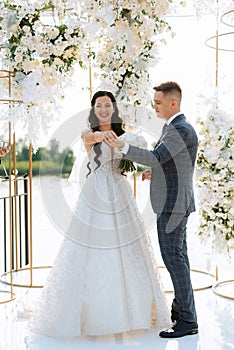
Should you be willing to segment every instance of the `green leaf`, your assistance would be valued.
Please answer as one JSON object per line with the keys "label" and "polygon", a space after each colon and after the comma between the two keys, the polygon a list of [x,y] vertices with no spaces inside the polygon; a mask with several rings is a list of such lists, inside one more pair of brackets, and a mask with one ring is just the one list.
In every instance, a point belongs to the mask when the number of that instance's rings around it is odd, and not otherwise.
{"label": "green leaf", "polygon": [[132,172],[136,171],[136,167],[134,165],[132,161],[128,160],[122,159],[119,166],[120,169],[125,172]]}

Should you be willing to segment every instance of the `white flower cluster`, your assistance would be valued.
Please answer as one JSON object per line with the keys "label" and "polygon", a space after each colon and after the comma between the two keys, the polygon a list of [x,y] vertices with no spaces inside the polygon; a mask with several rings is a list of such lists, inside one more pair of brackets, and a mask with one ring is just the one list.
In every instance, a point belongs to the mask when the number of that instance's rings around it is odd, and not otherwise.
{"label": "white flower cluster", "polygon": [[33,4],[28,5],[28,1],[20,4],[13,0],[9,1],[1,1],[1,25],[0,29],[1,47],[5,49],[4,52],[9,69],[15,71],[17,75],[16,80],[22,80],[24,76],[35,72],[39,72],[50,86],[57,83],[57,71],[63,73],[69,70],[74,62],[79,58],[78,49],[81,45],[84,34],[81,28],[80,19],[74,11],[70,10],[68,16],[64,16],[65,9],[56,8],[52,1],[37,1]]}
{"label": "white flower cluster", "polygon": [[95,67],[100,68],[101,88],[113,91],[117,97],[118,104],[120,109],[123,114],[127,115],[127,109],[131,106],[135,107],[142,105],[146,107],[150,105],[151,100],[150,89],[149,67],[154,66],[159,59],[158,46],[165,42],[165,38],[161,34],[170,30],[169,26],[163,19],[165,15],[169,11],[171,1],[141,0],[121,0],[101,1],[89,0],[84,2],[85,7],[84,12],[89,13],[90,18],[93,18],[95,22],[101,24],[101,34],[95,30],[98,28],[93,28],[94,40],[98,45],[99,49],[96,55]]}
{"label": "white flower cluster", "polygon": [[224,13],[230,10],[233,10],[233,2],[229,0],[219,0],[221,1],[213,0],[202,0],[204,1],[197,0],[193,0],[193,3],[197,16],[200,17],[205,14],[210,14],[217,15],[217,13],[223,14]]}
{"label": "white flower cluster", "polygon": [[[170,9],[172,0],[82,0],[78,2],[69,0],[39,0],[30,2],[26,0],[0,0],[1,11],[0,22],[0,48],[6,67],[15,73],[13,94],[17,99],[22,99],[27,110],[33,116],[38,115],[38,120],[48,117],[47,113],[53,118],[50,111],[46,112],[46,106],[54,105],[57,98],[63,96],[63,88],[71,76],[75,62],[84,67],[90,63],[98,69],[97,74],[102,83],[100,87],[111,91],[116,95],[120,110],[124,112],[128,108],[140,106],[148,107],[151,101],[150,90],[150,83],[148,69],[156,63],[159,56],[157,47],[165,41],[162,35],[170,29],[168,24],[163,19]],[[43,124],[34,126],[38,131]]]}
{"label": "white flower cluster", "polygon": [[[58,103],[64,94],[63,89],[72,70],[75,62],[80,62],[81,66],[87,58],[88,54],[84,58],[84,53],[89,51],[82,50],[82,59],[79,52],[83,43],[84,33],[80,24],[80,19],[75,11],[69,10],[69,16],[65,16],[65,7],[61,5],[56,7],[53,1],[47,0],[38,0],[33,2],[13,0],[0,1],[1,10],[0,23],[0,38],[1,60],[8,70],[13,71],[15,75],[12,86],[12,97],[24,101],[20,107],[14,106],[15,111],[15,115],[20,116],[16,109],[19,109],[21,118],[15,118],[15,123],[20,122],[24,122],[28,119],[27,128],[25,129],[26,135],[36,145],[39,134],[39,131],[46,132],[50,123],[55,117],[55,111],[58,115]],[[7,85],[7,81],[1,78],[1,84]]]}
{"label": "white flower cluster", "polygon": [[129,143],[131,145],[136,146],[142,148],[147,148],[147,142],[143,136],[142,135],[130,132],[126,132],[120,136],[119,135],[119,139],[123,140],[125,142]]}
{"label": "white flower cluster", "polygon": [[200,130],[200,138],[198,151],[196,176],[197,178],[200,219],[199,235],[207,242],[211,243],[214,250],[218,252],[227,252],[227,246],[234,238],[234,118],[228,115],[223,111],[218,109],[210,110],[205,120],[199,120]]}

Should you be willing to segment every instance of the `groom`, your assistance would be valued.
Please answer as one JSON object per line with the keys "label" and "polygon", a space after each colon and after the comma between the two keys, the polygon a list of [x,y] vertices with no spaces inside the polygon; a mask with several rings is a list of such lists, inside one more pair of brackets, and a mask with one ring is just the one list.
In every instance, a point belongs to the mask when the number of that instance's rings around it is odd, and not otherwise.
{"label": "groom", "polygon": [[175,338],[198,333],[198,327],[192,286],[190,276],[190,267],[187,253],[186,232],[186,227],[189,214],[195,210],[194,196],[193,191],[193,175],[198,143],[197,135],[193,127],[186,121],[185,116],[181,113],[180,108],[182,94],[180,86],[174,82],[166,82],[154,88],[155,92],[154,97],[154,108],[158,117],[164,119],[165,123],[161,136],[154,149],[151,151],[132,146],[117,139],[114,134],[112,140],[105,140],[110,146],[118,147],[124,155],[124,158],[151,167],[151,172],[146,172],[146,178],[151,179],[150,190],[151,203],[154,211],[157,215],[157,226],[159,243],[162,257],[166,267],[169,271],[174,288],[175,297],[172,304],[171,317],[174,324],[170,329],[160,332],[160,336],[164,338]]}

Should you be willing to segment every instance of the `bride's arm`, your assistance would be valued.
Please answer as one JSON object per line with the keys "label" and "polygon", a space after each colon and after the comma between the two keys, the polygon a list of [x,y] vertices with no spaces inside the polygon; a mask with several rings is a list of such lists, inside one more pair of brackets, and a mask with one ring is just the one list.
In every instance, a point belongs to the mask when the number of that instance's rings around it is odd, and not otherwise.
{"label": "bride's arm", "polygon": [[81,136],[85,145],[87,151],[89,151],[95,143],[103,142],[104,138],[113,137],[114,133],[112,130],[108,131],[97,131],[93,132],[93,131],[88,129],[83,132],[82,132]]}
{"label": "bride's arm", "polygon": [[103,133],[99,131],[97,131],[93,132],[93,131],[88,129],[82,132],[81,136],[85,145],[92,145],[98,142],[102,142],[103,140],[104,135],[102,135]]}

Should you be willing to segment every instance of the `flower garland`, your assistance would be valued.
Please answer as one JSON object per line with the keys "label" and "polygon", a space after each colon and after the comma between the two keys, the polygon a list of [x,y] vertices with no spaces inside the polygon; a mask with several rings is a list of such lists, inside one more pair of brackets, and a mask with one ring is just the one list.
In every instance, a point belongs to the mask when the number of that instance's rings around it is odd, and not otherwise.
{"label": "flower garland", "polygon": [[25,0],[0,0],[1,11],[0,22],[0,47],[3,61],[9,69],[15,72],[13,91],[14,97],[23,100],[25,112],[20,114],[16,108],[14,115],[23,115],[24,122],[29,119],[28,133],[33,142],[40,128],[44,133],[54,118],[52,109],[57,112],[56,106],[63,95],[64,88],[71,77],[74,70],[75,64],[85,68],[89,62],[95,67],[97,76],[101,81],[101,87],[112,91],[116,96],[123,115],[136,113],[136,106],[148,107],[151,101],[150,90],[150,82],[148,69],[156,63],[159,57],[158,48],[165,40],[163,36],[170,28],[163,18],[172,9],[172,0],[130,0],[83,0],[72,3],[73,9],[68,9],[67,0],[39,0],[32,2]]}
{"label": "flower garland", "polygon": [[[39,1],[33,5],[14,5],[15,1],[5,1],[3,11],[1,25],[1,37],[6,40],[1,44],[5,49],[6,58],[10,69],[16,71],[16,79],[23,79],[22,74],[26,75],[39,71],[47,80],[52,86],[55,82],[52,80],[56,78],[56,70],[60,73],[65,73],[71,69],[74,63],[78,58],[78,48],[81,44],[84,34],[79,24],[79,19],[73,11],[66,18],[66,23],[62,21],[65,18],[54,5],[53,1],[48,0],[43,3]],[[47,13],[52,15],[54,23],[50,23],[50,19],[42,17]],[[65,7],[62,11],[64,13]]]}
{"label": "flower garland", "polygon": [[[13,71],[15,75],[12,87],[12,94],[15,98],[23,100],[23,105],[13,107],[14,113],[11,112],[11,117],[16,116],[11,120],[14,125],[20,122],[27,125],[26,129],[30,140],[36,145],[39,135],[39,130],[43,133],[47,131],[49,126],[55,117],[55,111],[58,115],[59,103],[64,94],[64,88],[76,62],[83,66],[88,60],[88,52],[85,48],[86,42],[83,41],[85,35],[83,31],[79,17],[75,11],[69,9],[69,16],[65,16],[66,8],[65,4],[62,0],[60,5],[55,6],[54,1],[46,0],[41,0],[31,3],[24,1],[17,2],[13,0],[0,2],[1,7],[0,26],[0,45],[3,62],[9,70]],[[82,47],[82,56],[80,51]],[[1,83],[4,83],[3,78]]]}
{"label": "flower garland", "polygon": [[[166,41],[161,34],[170,30],[170,26],[162,19],[170,9],[171,1],[166,1],[118,0],[105,1],[89,0],[84,2],[85,6],[84,13],[87,13],[96,23],[100,23],[101,27],[101,37],[98,32],[98,37],[94,38],[93,42],[98,42],[99,47],[94,64],[97,69],[99,68],[99,78],[102,80],[101,87],[112,91],[116,95],[119,107],[126,120],[128,114],[134,114],[134,108],[141,105],[145,107],[150,105],[152,98],[149,87],[151,82],[149,76],[148,69],[156,64],[159,58],[158,47]],[[130,107],[134,107],[132,111]]]}
{"label": "flower garland", "polygon": [[200,133],[200,137],[197,161],[197,171],[196,175],[197,179],[200,220],[199,235],[207,242],[211,243],[213,249],[217,252],[227,252],[227,248],[230,241],[234,239],[234,126],[233,117],[229,116],[224,111],[217,109],[209,111],[205,121],[199,119]]}

